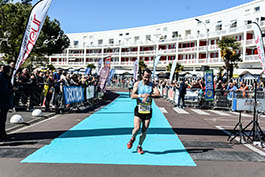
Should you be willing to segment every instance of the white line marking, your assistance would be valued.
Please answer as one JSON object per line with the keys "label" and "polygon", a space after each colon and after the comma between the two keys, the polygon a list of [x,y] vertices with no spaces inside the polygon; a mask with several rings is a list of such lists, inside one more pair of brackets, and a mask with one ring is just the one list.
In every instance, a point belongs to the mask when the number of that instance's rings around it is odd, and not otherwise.
{"label": "white line marking", "polygon": [[210,114],[199,109],[190,109],[190,110],[195,112],[201,115],[210,115]]}
{"label": "white line marking", "polygon": [[189,112],[188,112],[183,109],[176,107],[174,108],[173,109],[173,110],[180,114],[189,114]]}
{"label": "white line marking", "polygon": [[231,115],[222,111],[213,110],[209,110],[210,112],[223,116],[231,116]]}
{"label": "white line marking", "polygon": [[[264,152],[257,148],[249,144],[247,144],[242,140],[243,143],[242,144],[251,150],[261,155],[261,156],[265,156],[265,152]],[[224,127],[218,126],[215,127],[220,130],[221,130],[228,135],[231,135],[231,133],[223,128]],[[240,139],[237,137],[234,139],[239,142],[240,142]]]}
{"label": "white line marking", "polygon": [[159,107],[160,111],[163,113],[168,113],[166,109],[163,107]]}
{"label": "white line marking", "polygon": [[42,120],[36,123],[34,123],[31,125],[23,127],[11,132],[12,133],[20,132],[21,131],[35,126],[45,122],[59,117],[59,115],[56,115],[54,116],[44,120]]}
{"label": "white line marking", "polygon": [[[241,113],[241,116],[248,117],[253,117],[253,115]],[[237,112],[230,112],[237,115],[239,115],[239,113]]]}

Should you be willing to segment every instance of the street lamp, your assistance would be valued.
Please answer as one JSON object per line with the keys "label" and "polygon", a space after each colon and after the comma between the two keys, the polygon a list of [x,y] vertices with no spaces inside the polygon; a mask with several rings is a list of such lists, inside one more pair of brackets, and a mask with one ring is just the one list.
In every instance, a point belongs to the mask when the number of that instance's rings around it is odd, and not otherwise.
{"label": "street lamp", "polygon": [[208,44],[209,30],[204,22],[196,18],[195,20],[198,22],[203,24],[205,28],[206,32],[206,57],[208,63]]}

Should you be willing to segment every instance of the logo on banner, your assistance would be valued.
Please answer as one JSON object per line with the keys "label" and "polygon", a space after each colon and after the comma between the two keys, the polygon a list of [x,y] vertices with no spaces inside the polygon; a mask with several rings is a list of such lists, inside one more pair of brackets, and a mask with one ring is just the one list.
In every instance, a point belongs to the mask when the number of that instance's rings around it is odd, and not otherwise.
{"label": "logo on banner", "polygon": [[206,91],[205,100],[208,101],[212,101],[214,98],[214,91],[213,76],[213,70],[206,70],[205,73],[205,93]]}
{"label": "logo on banner", "polygon": [[84,101],[84,89],[81,87],[77,87],[73,86],[69,87],[65,86],[63,87],[64,91],[65,104],[69,104],[76,103]]}

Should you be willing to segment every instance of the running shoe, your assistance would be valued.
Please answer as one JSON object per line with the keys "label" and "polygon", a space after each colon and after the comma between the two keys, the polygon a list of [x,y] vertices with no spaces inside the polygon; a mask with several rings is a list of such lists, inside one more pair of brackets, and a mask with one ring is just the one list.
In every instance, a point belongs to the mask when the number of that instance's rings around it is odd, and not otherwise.
{"label": "running shoe", "polygon": [[127,145],[127,148],[130,149],[131,149],[135,140],[135,138],[134,138],[130,139],[130,140]]}
{"label": "running shoe", "polygon": [[144,154],[144,151],[143,151],[141,146],[139,146],[138,145],[137,150],[139,154]]}

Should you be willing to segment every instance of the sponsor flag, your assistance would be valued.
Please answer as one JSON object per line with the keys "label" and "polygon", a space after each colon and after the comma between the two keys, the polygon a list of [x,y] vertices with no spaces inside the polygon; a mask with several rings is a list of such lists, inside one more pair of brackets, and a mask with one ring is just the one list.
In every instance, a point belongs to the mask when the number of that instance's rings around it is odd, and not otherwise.
{"label": "sponsor flag", "polygon": [[109,86],[110,84],[110,82],[115,73],[115,69],[111,69],[109,74],[108,81],[107,82]]}
{"label": "sponsor flag", "polygon": [[85,72],[86,75],[89,75],[91,70],[90,66],[89,68],[88,66]]}
{"label": "sponsor flag", "polygon": [[103,67],[103,59],[101,59],[98,61],[98,65],[97,74],[100,75],[100,73]]}
{"label": "sponsor flag", "polygon": [[156,68],[158,64],[161,57],[159,54],[158,56],[156,56],[153,67],[153,76],[152,78],[154,81],[155,77]]}
{"label": "sponsor flag", "polygon": [[108,77],[110,72],[110,68],[107,66],[103,66],[105,67],[101,70],[100,75],[99,82],[99,86],[102,91],[105,91],[105,89]]}
{"label": "sponsor flag", "polygon": [[101,68],[99,81],[100,87],[100,89],[103,91],[105,91],[106,86],[110,72],[111,57],[110,56],[104,59],[104,66],[102,70]]}
{"label": "sponsor flag", "polygon": [[251,23],[253,24],[253,28],[255,37],[255,41],[257,48],[258,54],[258,58],[260,59],[261,65],[264,73],[265,75],[265,59],[264,50],[263,41],[262,34],[261,30],[259,26],[256,22]]}
{"label": "sponsor flag", "polygon": [[137,79],[139,68],[139,60],[138,57],[134,63],[133,70],[133,77],[134,81],[137,81]]}
{"label": "sponsor flag", "polygon": [[172,82],[175,71],[177,63],[177,59],[176,57],[171,67],[170,78],[170,84]]}
{"label": "sponsor flag", "polygon": [[51,4],[52,0],[41,0],[35,4],[32,8],[31,12],[29,16],[26,28],[24,34],[19,53],[15,67],[12,77],[12,84],[13,82],[15,73],[24,62],[25,62],[33,48],[39,36],[42,27],[45,21],[48,11],[49,8]]}

